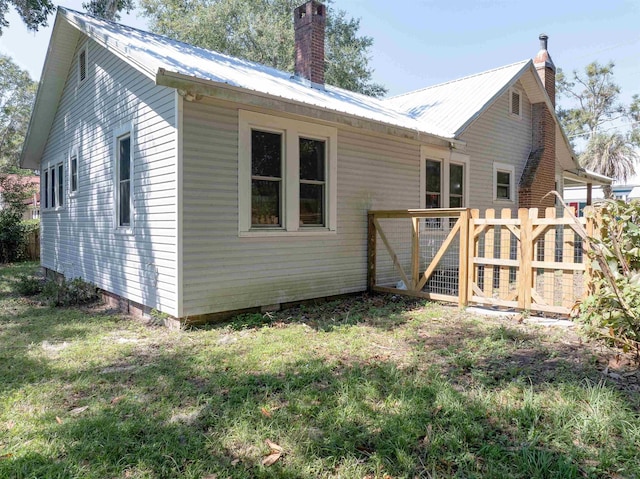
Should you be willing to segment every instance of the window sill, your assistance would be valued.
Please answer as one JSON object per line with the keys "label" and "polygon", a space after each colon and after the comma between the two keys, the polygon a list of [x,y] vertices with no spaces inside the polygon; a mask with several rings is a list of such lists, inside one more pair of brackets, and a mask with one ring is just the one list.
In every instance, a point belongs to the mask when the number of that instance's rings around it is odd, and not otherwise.
{"label": "window sill", "polygon": [[134,232],[133,228],[125,228],[119,227],[114,229],[114,233],[117,235],[124,236],[133,236]]}
{"label": "window sill", "polygon": [[263,229],[265,230],[261,230],[239,231],[238,236],[242,238],[250,238],[254,237],[258,238],[273,237],[320,237],[335,236],[338,232],[335,230],[330,230],[327,228],[311,228],[307,229],[303,229],[295,231],[289,231],[281,229],[275,230]]}
{"label": "window sill", "polygon": [[508,199],[500,199],[494,198],[493,203],[496,204],[510,205],[515,204],[514,200]]}
{"label": "window sill", "polygon": [[58,213],[66,210],[66,206],[62,206],[62,207],[49,208],[45,209],[42,210],[42,213]]}

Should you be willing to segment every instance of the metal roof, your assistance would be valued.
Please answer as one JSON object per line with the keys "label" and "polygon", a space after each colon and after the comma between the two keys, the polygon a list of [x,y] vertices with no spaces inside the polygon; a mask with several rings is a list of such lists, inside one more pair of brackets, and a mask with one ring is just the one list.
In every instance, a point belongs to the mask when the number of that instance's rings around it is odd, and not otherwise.
{"label": "metal roof", "polygon": [[385,102],[390,106],[404,112],[445,137],[456,137],[499,96],[525,72],[532,62],[527,60],[469,76],[390,98]]}

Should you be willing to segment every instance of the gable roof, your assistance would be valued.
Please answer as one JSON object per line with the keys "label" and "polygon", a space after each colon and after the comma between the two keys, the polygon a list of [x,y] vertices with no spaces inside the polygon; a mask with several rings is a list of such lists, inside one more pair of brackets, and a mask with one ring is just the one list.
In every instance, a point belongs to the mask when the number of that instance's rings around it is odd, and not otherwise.
{"label": "gable roof", "polygon": [[526,71],[532,62],[527,60],[440,84],[432,86],[390,98],[385,102],[388,104],[425,124],[431,125],[445,136],[452,137],[457,137],[491,104],[521,77]]}
{"label": "gable roof", "polygon": [[528,60],[388,99],[378,99],[328,85],[323,89],[314,88],[305,80],[286,72],[245,60],[207,50],[161,36],[59,7],[21,159],[24,167],[37,168],[42,155],[78,42],[84,34],[105,48],[159,85],[175,87],[180,84],[204,85],[216,91],[234,91],[352,118],[357,122],[363,120],[408,132],[417,137],[430,137],[434,141],[456,142],[460,134],[500,95],[519,80],[526,84],[527,95],[533,100],[550,102],[534,68],[532,61]]}

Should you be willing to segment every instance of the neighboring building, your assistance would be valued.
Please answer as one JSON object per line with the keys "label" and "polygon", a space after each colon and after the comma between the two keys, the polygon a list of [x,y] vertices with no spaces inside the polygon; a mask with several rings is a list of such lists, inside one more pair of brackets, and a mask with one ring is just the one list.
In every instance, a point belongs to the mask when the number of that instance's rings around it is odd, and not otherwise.
{"label": "neighboring building", "polygon": [[22,158],[23,166],[42,169],[42,266],[67,276],[84,278],[141,310],[155,309],[181,319],[219,312],[267,306],[367,289],[367,210],[436,207],[510,208],[553,205],[553,197],[542,198],[549,190],[561,189],[565,177],[582,175],[553,111],[555,68],[546,50],[546,36],[537,58],[386,100],[375,99],[323,84],[323,35],[326,7],[313,1],[295,10],[297,76],[59,7]]}
{"label": "neighboring building", "polygon": [[[624,184],[616,183],[612,183],[612,190],[614,198],[626,201],[636,200],[640,199],[640,175],[637,175]],[[585,186],[582,185],[578,186],[566,186],[564,192],[564,201],[575,209],[575,211],[581,214],[585,206],[587,206],[587,199],[588,193]],[[593,187],[592,198],[592,202],[596,202],[605,198],[603,190],[601,186]]]}
{"label": "neighboring building", "polygon": [[[14,174],[8,174],[9,181],[18,182],[22,184],[26,187],[31,187],[33,192],[25,202],[27,208],[23,215],[23,219],[27,220],[30,219],[38,219],[40,215],[40,176],[25,176]],[[1,185],[0,188],[0,210],[4,208],[4,203],[2,195],[3,193]]]}

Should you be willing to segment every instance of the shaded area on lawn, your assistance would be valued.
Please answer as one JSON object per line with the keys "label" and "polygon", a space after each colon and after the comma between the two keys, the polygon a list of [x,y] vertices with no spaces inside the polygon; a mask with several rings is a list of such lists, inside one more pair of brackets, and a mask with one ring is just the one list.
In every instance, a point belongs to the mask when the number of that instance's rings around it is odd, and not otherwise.
{"label": "shaded area on lawn", "polygon": [[[203,478],[215,473],[220,477],[410,477],[633,477],[640,474],[640,422],[636,402],[600,381],[593,351],[570,338],[569,333],[532,328],[504,320],[480,319],[439,305],[398,301],[388,297],[368,297],[279,313],[254,324],[244,319],[206,329],[178,332],[92,310],[43,308],[13,297],[0,299],[0,477],[56,477]],[[271,467],[260,465],[268,451],[267,438],[284,448],[284,455]]]}

